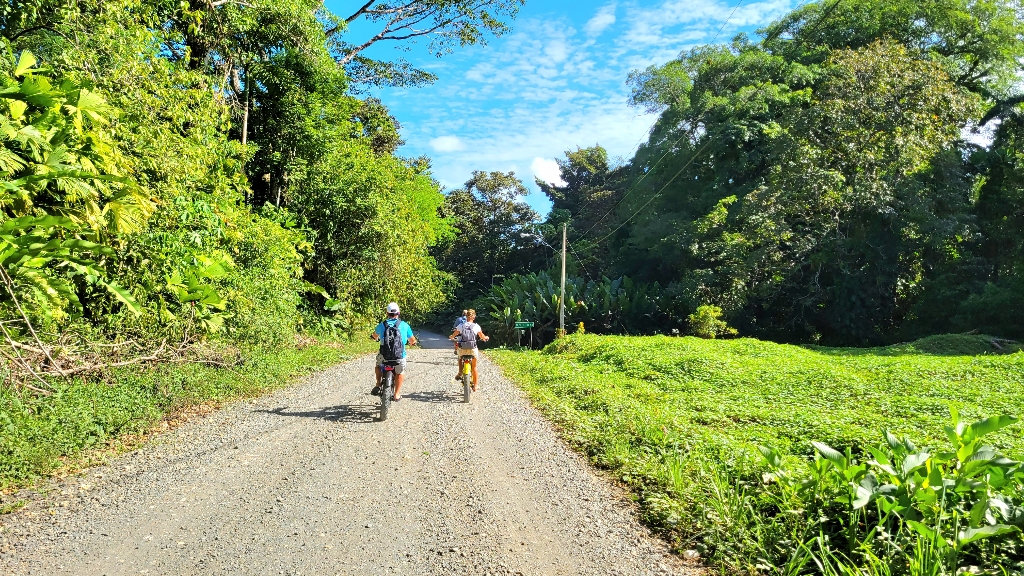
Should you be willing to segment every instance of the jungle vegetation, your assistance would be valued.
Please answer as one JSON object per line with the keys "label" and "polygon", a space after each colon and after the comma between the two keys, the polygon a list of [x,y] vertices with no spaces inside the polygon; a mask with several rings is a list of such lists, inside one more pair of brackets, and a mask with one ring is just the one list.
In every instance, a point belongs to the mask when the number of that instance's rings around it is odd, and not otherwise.
{"label": "jungle vegetation", "polygon": [[[492,228],[507,235],[536,234],[558,249],[562,223],[568,223],[570,275],[580,290],[609,294],[609,281],[628,279],[642,293],[657,293],[657,298],[636,298],[638,308],[621,309],[627,320],[598,322],[597,332],[632,334],[689,330],[688,317],[702,306],[715,306],[740,334],[781,341],[844,345],[881,345],[937,333],[977,331],[1009,338],[1024,338],[1024,122],[1020,76],[1024,45],[1024,21],[1019,0],[835,0],[808,3],[752,36],[738,35],[730,44],[698,46],[663,65],[635,71],[628,78],[635,106],[659,114],[648,138],[628,161],[615,165],[600,145],[569,150],[560,162],[562,185],[536,182],[554,205],[546,220],[508,232],[505,220],[493,221]],[[537,240],[517,253],[487,262],[503,266],[508,286],[479,291],[478,307],[494,311],[497,323],[528,312],[518,304],[544,308],[544,283],[509,275],[556,271],[544,261],[552,253]],[[589,309],[578,320],[607,314],[606,300],[581,303]],[[485,284],[493,270],[481,270],[473,280]]]}
{"label": "jungle vegetation", "polygon": [[[16,0],[0,5],[0,463],[0,490],[30,483],[87,455],[121,438],[142,437],[160,419],[197,406],[255,394],[289,383],[293,377],[366,351],[368,340],[343,341],[376,317],[389,300],[400,301],[407,317],[420,318],[445,299],[450,277],[427,250],[452,238],[453,229],[440,208],[445,200],[425,158],[400,157],[400,125],[382,102],[364,95],[368,86],[424,84],[434,77],[405,63],[370,60],[364,50],[377,42],[395,44],[424,36],[436,56],[505,32],[523,0],[412,0],[397,10],[387,2],[359,2],[350,14],[332,14],[317,0]],[[359,39],[349,28],[357,20],[371,36]]]}
{"label": "jungle vegetation", "polygon": [[[67,377],[107,364],[99,357],[124,362],[184,354],[199,342],[268,347],[292,342],[297,332],[344,333],[375,315],[388,300],[401,301],[407,316],[420,317],[444,300],[448,278],[427,249],[451,238],[454,229],[439,209],[445,200],[425,158],[399,157],[400,126],[381,101],[361,95],[367,86],[422,84],[433,77],[402,62],[376,62],[363,55],[369,45],[429,34],[431,52],[440,55],[506,31],[522,0],[412,1],[396,12],[385,3],[369,2],[351,14],[331,14],[319,1],[21,0],[0,6],[0,210],[0,327],[4,336],[4,377],[46,394],[48,376]],[[380,30],[369,39],[353,38],[348,26],[359,19]]]}

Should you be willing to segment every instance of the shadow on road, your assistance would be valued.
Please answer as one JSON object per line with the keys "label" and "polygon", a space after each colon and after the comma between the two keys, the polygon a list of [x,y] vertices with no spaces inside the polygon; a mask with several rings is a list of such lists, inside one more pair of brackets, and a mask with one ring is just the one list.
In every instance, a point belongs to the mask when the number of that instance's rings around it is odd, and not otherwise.
{"label": "shadow on road", "polygon": [[417,402],[440,403],[462,403],[462,393],[451,391],[423,391],[404,394],[402,396],[406,399]]}
{"label": "shadow on road", "polygon": [[257,410],[260,412],[282,416],[314,418],[336,422],[359,423],[369,423],[376,422],[379,412],[379,407],[370,405],[339,405],[306,411],[288,412],[283,407],[270,410]]}

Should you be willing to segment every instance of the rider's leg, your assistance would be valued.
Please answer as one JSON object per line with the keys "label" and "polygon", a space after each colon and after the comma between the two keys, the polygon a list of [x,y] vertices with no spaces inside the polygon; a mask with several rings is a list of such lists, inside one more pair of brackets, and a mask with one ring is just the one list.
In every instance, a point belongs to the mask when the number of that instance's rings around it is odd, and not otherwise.
{"label": "rider's leg", "polygon": [[404,374],[397,374],[395,377],[395,387],[394,392],[392,397],[396,399],[401,397],[400,390],[404,381]]}
{"label": "rider's leg", "polygon": [[478,383],[477,360],[477,356],[471,356],[470,360],[472,372],[473,390],[475,391],[477,387]]}
{"label": "rider's leg", "polygon": [[458,371],[455,377],[455,380],[459,380],[461,378],[464,367],[464,363],[467,357],[460,355],[458,357]]}
{"label": "rider's leg", "polygon": [[382,377],[382,373],[379,365],[375,367],[375,372],[376,384],[378,387],[381,385]]}

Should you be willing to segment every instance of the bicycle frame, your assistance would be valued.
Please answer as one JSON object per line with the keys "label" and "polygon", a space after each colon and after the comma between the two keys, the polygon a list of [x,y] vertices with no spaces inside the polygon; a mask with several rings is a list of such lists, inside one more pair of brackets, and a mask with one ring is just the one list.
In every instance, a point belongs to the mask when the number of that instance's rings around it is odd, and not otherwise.
{"label": "bicycle frame", "polygon": [[386,361],[378,366],[382,375],[379,390],[379,396],[381,401],[379,421],[384,421],[387,419],[394,392],[396,374],[395,371],[398,362],[392,362]]}

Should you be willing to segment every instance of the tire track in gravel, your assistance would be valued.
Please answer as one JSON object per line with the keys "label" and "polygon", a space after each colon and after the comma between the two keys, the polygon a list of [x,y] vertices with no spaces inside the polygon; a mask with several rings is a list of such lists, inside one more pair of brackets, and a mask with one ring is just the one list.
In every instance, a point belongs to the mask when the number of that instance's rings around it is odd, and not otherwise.
{"label": "tire track in gravel", "polygon": [[201,420],[194,421],[109,464],[57,483],[19,512],[0,518],[0,571],[8,574],[151,575],[219,574],[358,575],[397,574],[618,574],[622,575],[697,574],[701,569],[685,565],[637,523],[624,497],[559,440],[554,430],[486,357],[480,360],[481,390],[468,405],[461,402],[461,389],[452,382],[456,362],[446,339],[423,332],[424,349],[411,349],[403,398],[387,422],[376,422],[376,399],[366,393],[372,382],[372,357],[364,357],[314,375],[299,384],[255,400],[235,403]]}

